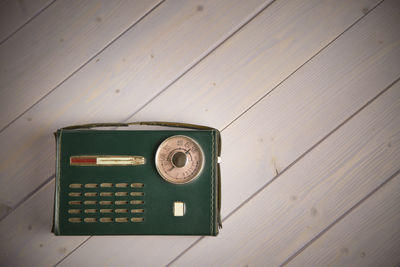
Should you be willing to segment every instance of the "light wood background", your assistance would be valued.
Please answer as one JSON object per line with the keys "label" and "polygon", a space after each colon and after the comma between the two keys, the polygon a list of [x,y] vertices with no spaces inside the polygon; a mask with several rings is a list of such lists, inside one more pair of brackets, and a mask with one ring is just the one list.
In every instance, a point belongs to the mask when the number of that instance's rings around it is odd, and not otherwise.
{"label": "light wood background", "polygon": [[[399,266],[400,260],[400,2],[396,0],[115,0],[35,0],[27,1],[1,0],[0,8],[0,266],[291,266]],[[53,212],[55,146],[53,133],[58,127],[89,122],[121,122],[138,120],[164,120],[208,125],[222,130],[222,206],[223,228],[218,237],[166,236],[55,236],[50,232]]]}

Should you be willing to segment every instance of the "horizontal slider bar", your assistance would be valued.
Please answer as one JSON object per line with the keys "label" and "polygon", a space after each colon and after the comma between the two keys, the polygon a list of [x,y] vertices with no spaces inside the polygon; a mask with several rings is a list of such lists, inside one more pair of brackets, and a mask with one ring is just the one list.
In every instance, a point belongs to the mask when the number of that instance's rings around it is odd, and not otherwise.
{"label": "horizontal slider bar", "polygon": [[75,166],[130,166],[141,165],[145,164],[145,158],[142,156],[116,156],[118,155],[113,156],[107,155],[89,155],[85,156],[70,156],[70,165]]}

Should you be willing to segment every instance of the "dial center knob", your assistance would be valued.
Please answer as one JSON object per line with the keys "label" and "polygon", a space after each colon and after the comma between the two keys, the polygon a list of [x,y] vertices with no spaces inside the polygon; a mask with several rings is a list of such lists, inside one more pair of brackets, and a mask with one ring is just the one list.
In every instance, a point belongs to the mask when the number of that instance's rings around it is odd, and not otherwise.
{"label": "dial center knob", "polygon": [[184,167],[185,166],[187,162],[187,158],[186,153],[182,152],[177,152],[173,155],[172,160],[172,162],[175,167],[180,168]]}

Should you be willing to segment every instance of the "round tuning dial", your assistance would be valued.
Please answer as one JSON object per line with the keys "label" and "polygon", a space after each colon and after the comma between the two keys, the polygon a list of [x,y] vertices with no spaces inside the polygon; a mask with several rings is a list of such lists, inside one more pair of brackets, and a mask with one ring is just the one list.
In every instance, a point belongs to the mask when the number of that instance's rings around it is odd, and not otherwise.
{"label": "round tuning dial", "polygon": [[204,154],[199,144],[193,139],[183,135],[176,135],[168,138],[161,143],[157,150],[155,160],[157,169],[162,178],[169,182],[176,184],[183,184],[192,181],[198,177],[202,171],[204,164]]}

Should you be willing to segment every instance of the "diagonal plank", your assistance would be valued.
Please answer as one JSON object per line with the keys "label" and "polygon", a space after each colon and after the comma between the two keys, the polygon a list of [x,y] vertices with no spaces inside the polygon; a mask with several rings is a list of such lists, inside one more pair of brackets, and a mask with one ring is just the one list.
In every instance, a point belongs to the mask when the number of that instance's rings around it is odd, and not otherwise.
{"label": "diagonal plank", "polygon": [[[395,27],[397,13],[393,6],[394,2],[389,2],[371,13],[357,25],[344,34],[316,57],[303,67],[235,122],[223,131],[223,214],[226,215],[274,177],[276,170],[264,162],[268,162],[270,142],[260,142],[261,138],[268,141],[266,134],[271,133],[270,129],[283,129],[276,137],[283,135],[284,139],[276,138],[275,147],[282,147],[281,156],[288,161],[281,168],[285,168],[321,139],[333,130],[361,107],[371,100],[400,75],[399,63],[400,51],[394,44],[399,41],[399,34]],[[92,265],[101,264],[105,261],[110,264],[129,264],[128,256],[131,247],[145,249],[147,242],[139,236],[125,243],[126,249],[117,249],[120,239],[116,237],[93,237],[63,261],[61,265],[75,265],[85,260],[86,255],[98,252],[100,256],[90,260]],[[165,260],[173,256],[167,247],[156,247],[164,253],[157,259],[134,255],[141,264],[165,264]],[[176,117],[184,116],[188,112],[200,112],[197,106],[185,108],[174,106],[168,107],[176,110]],[[146,114],[155,114],[156,109],[151,103],[135,116],[149,120]],[[178,90],[174,84],[154,101],[168,95],[171,89],[177,94],[189,89],[184,87]],[[181,245],[183,251],[188,242],[185,236],[179,242],[175,239],[169,243],[171,248]],[[377,40],[375,34],[384,28],[387,32]],[[285,140],[297,140],[292,147],[285,146]],[[313,96],[313,105],[310,104],[310,96]],[[259,114],[268,114],[268,119]],[[235,151],[241,151],[240,158]],[[282,106],[290,107],[282,111]],[[225,93],[229,95],[229,87]],[[266,151],[263,155],[258,151]],[[198,238],[193,237],[192,243]],[[200,122],[207,122],[207,118]],[[150,247],[156,249],[155,244]],[[380,44],[383,39],[385,44]],[[255,156],[250,152],[255,151]]]}
{"label": "diagonal plank", "polygon": [[[283,173],[273,182],[258,192],[249,200],[224,221],[224,229],[218,238],[204,238],[175,261],[172,266],[187,266],[195,263],[199,266],[241,266],[245,265],[256,266],[278,266],[350,209],[399,170],[400,166],[400,82],[398,82],[321,143],[294,165]],[[388,233],[393,233],[395,229],[387,229]]]}
{"label": "diagonal plank", "polygon": [[0,44],[21,28],[24,24],[28,22],[36,16],[54,2],[54,0],[39,0],[21,1],[9,0],[5,0],[0,3]]}
{"label": "diagonal plank", "polygon": [[398,173],[396,176],[371,196],[364,202],[320,237],[291,261],[287,264],[290,266],[395,266],[400,263],[400,257],[399,253],[400,247],[400,176]]}
{"label": "diagonal plank", "polygon": [[[226,42],[210,56],[204,60],[167,90],[163,93],[163,97],[155,99],[147,106],[146,111],[132,117],[128,120],[138,119],[157,118],[165,120],[175,120],[178,113],[180,120],[204,123],[220,128],[224,127],[267,93],[308,60],[380,1],[278,1],[273,4],[242,31]],[[163,111],[160,115],[159,109]]]}
{"label": "diagonal plank", "polygon": [[28,199],[21,207],[24,211],[19,213],[15,212],[10,215],[7,219],[16,226],[12,227],[4,220],[0,222],[1,241],[0,244],[0,266],[52,266],[58,261],[53,258],[61,258],[84,241],[88,237],[55,236],[51,231],[51,221],[53,210],[53,206],[48,204],[54,201],[54,179],[49,184],[36,193],[33,197]]}
{"label": "diagonal plank", "polygon": [[2,129],[13,120],[54,88],[91,58],[105,47],[155,6],[161,0],[141,1],[110,1],[104,0],[92,1],[88,0],[82,1],[72,1],[60,0],[51,5],[42,13],[0,46],[0,97],[1,101],[0,110],[0,129]]}
{"label": "diagonal plank", "polygon": [[100,118],[104,121],[120,121],[141,107],[161,90],[184,73],[201,58],[211,51],[268,4],[269,0],[242,1],[238,0],[208,1],[199,6],[198,1],[168,1],[159,6],[94,59],[16,121],[0,134],[0,144],[2,148],[0,152],[0,200],[4,211],[14,207],[54,173],[54,138],[51,133],[61,126],[96,121]]}

